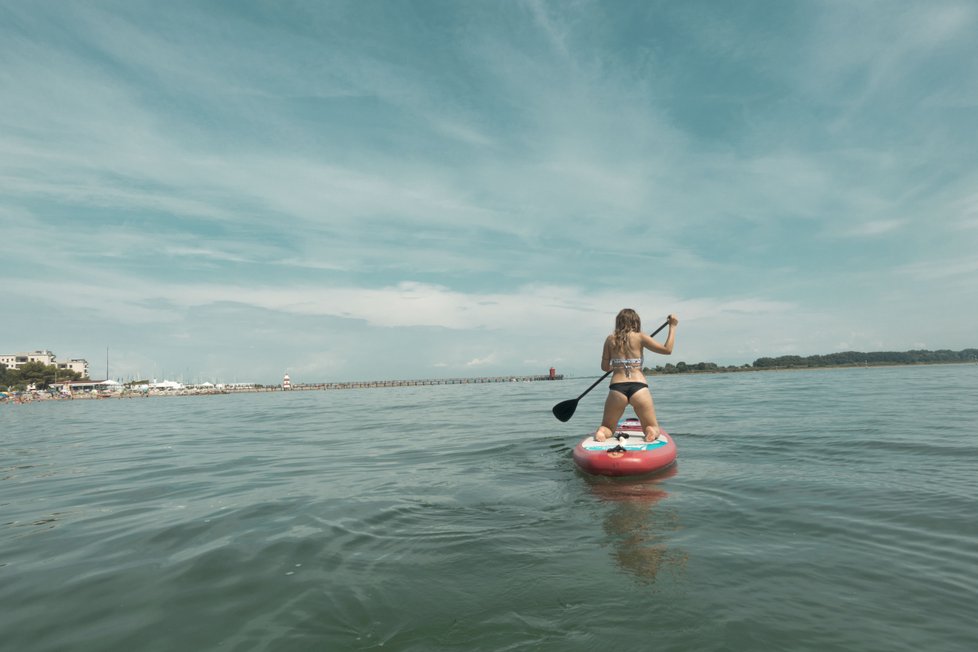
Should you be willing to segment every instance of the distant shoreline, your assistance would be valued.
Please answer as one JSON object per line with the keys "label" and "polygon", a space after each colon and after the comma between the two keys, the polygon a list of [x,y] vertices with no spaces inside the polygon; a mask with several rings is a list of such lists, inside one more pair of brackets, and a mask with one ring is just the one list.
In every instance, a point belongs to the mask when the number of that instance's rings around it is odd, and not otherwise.
{"label": "distant shoreline", "polygon": [[[780,367],[718,367],[714,369],[690,369],[683,371],[664,372],[653,369],[644,369],[643,373],[647,376],[663,377],[668,376],[703,375],[708,374],[734,374],[758,372],[811,371],[820,370],[833,370],[855,368],[864,369],[902,367],[953,365],[967,365],[978,364],[978,362],[968,361],[943,361],[945,362],[885,363],[832,365]],[[597,374],[583,376],[568,376],[569,380],[596,378]]]}
{"label": "distant shoreline", "polygon": [[647,373],[662,374],[711,372],[709,373],[736,373],[748,371],[788,370],[822,368],[844,368],[886,366],[908,366],[924,364],[957,364],[978,363],[978,349],[970,348],[957,351],[943,349],[934,351],[921,349],[900,352],[894,351],[861,352],[857,351],[847,351],[828,354],[806,356],[786,355],[775,357],[760,357],[750,364],[721,366],[714,363],[704,362],[689,364],[682,362],[642,370]]}
{"label": "distant shoreline", "polygon": [[[598,377],[597,375],[579,376],[567,376],[559,374],[552,378],[548,376],[527,376],[511,375],[492,377],[371,381],[356,381],[298,384],[286,389],[279,385],[259,385],[229,388],[137,391],[128,388],[118,392],[77,392],[70,395],[56,394],[41,390],[31,392],[9,393],[6,398],[0,397],[0,405],[54,401],[124,399],[185,396],[207,396],[237,394],[281,392],[326,391],[353,389],[433,386],[442,385],[477,384],[574,380],[586,380]],[[978,364],[974,360],[956,361],[852,363],[848,364],[775,367],[718,367],[710,369],[700,369],[688,368],[683,371],[662,372],[651,369],[643,370],[646,375],[658,377],[666,376],[764,372],[777,372],[905,367]]]}
{"label": "distant shoreline", "polygon": [[950,365],[969,365],[978,363],[973,361],[939,361],[935,362],[920,362],[902,363],[898,362],[878,363],[862,363],[827,365],[799,366],[771,367],[750,367],[738,368],[728,367],[711,370],[690,370],[682,372],[658,372],[654,370],[649,370],[649,374],[662,376],[667,375],[720,373],[735,373],[781,371],[799,371],[827,369],[868,368],[899,367]]}
{"label": "distant shoreline", "polygon": [[202,387],[189,387],[177,389],[135,389],[127,386],[117,390],[90,390],[67,393],[38,390],[11,393],[5,398],[0,396],[0,404],[56,401],[118,399],[134,399],[157,397],[192,396],[207,396],[233,394],[305,391],[317,391],[393,387],[418,387],[422,386],[559,381],[565,379],[561,373],[553,376],[545,375],[511,375],[488,377],[360,381],[296,384],[286,387],[279,385],[247,385]]}

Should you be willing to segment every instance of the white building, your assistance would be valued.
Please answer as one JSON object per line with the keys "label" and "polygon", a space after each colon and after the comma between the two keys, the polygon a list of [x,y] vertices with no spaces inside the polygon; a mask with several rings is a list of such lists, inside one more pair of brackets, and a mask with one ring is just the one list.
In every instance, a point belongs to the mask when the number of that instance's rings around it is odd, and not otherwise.
{"label": "white building", "polygon": [[5,365],[9,369],[18,369],[24,364],[31,362],[40,362],[48,366],[53,365],[60,369],[70,370],[79,373],[84,377],[88,377],[88,362],[84,359],[71,359],[65,362],[57,362],[55,354],[48,350],[39,350],[29,353],[5,354],[0,354],[0,364]]}
{"label": "white building", "polygon": [[75,392],[90,392],[94,391],[101,392],[112,392],[116,393],[121,391],[123,386],[119,383],[110,379],[102,381],[70,381],[51,383],[50,387],[64,394],[71,394]]}
{"label": "white building", "polygon": [[55,363],[58,369],[65,369],[79,373],[83,377],[89,377],[87,360],[83,359],[72,359],[65,362],[57,362]]}
{"label": "white building", "polygon": [[0,356],[0,364],[6,365],[8,369],[19,369],[21,365],[31,362],[40,362],[46,365],[54,364],[55,356],[51,351],[45,350],[38,350],[30,353],[6,354]]}

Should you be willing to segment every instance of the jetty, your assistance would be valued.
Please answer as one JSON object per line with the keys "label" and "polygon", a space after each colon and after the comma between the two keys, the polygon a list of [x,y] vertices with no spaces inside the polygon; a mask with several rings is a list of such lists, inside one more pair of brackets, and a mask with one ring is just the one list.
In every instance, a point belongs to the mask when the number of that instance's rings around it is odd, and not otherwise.
{"label": "jetty", "polygon": [[548,375],[514,375],[487,377],[400,380],[356,381],[317,383],[311,383],[307,384],[290,382],[287,391],[310,390],[327,390],[373,388],[424,386],[516,382],[528,382],[562,380],[563,374],[552,374]]}
{"label": "jetty", "polygon": [[16,404],[45,400],[99,399],[114,398],[141,398],[153,396],[195,396],[261,392],[327,390],[473,384],[529,382],[563,380],[564,376],[552,369],[549,375],[512,375],[484,377],[427,379],[329,382],[315,383],[293,383],[286,373],[281,385],[266,385],[255,383],[230,383],[186,385],[172,381],[153,383],[123,384],[112,381],[91,381],[63,382],[42,390],[31,388],[25,391],[0,392],[0,404]]}

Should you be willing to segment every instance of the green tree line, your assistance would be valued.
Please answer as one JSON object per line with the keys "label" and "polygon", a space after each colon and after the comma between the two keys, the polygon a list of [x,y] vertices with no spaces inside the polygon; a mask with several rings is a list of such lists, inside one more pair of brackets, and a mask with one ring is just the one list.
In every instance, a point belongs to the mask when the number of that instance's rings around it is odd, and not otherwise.
{"label": "green tree line", "polygon": [[914,350],[902,352],[863,352],[851,351],[820,355],[806,356],[789,355],[776,357],[764,357],[756,359],[753,363],[739,366],[720,366],[711,362],[668,364],[644,371],[659,373],[720,372],[853,366],[932,364],[978,362],[978,349],[970,348],[959,351],[943,350],[932,351],[926,350]]}
{"label": "green tree line", "polygon": [[32,383],[39,389],[46,389],[51,383],[69,380],[82,380],[81,374],[71,370],[59,369],[54,365],[46,365],[41,362],[26,362],[17,369],[10,369],[0,363],[0,388],[8,388],[12,390],[22,390]]}

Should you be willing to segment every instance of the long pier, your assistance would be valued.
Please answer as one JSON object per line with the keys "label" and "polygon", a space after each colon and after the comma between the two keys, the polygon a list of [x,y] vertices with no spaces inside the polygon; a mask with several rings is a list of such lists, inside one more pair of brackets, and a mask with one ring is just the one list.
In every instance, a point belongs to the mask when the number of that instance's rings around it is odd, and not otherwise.
{"label": "long pier", "polygon": [[552,377],[548,375],[477,377],[473,378],[420,379],[412,380],[355,381],[309,384],[292,384],[290,391],[377,388],[446,385],[516,382],[525,382],[563,380],[563,374],[557,374]]}

